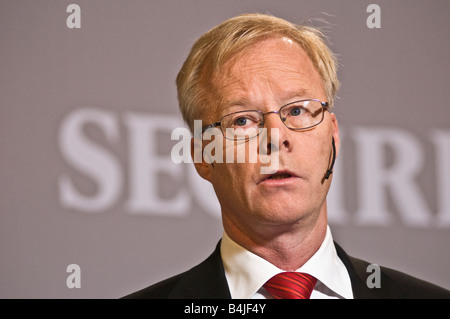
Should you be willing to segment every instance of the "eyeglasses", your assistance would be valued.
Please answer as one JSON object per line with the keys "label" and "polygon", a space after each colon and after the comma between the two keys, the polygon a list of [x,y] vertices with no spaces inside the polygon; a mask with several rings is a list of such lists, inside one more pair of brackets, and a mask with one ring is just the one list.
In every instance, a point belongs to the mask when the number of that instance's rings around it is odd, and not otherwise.
{"label": "eyeglasses", "polygon": [[324,120],[324,111],[329,111],[329,104],[316,99],[306,99],[289,103],[283,106],[277,111],[273,111],[264,113],[258,110],[251,110],[235,112],[224,116],[219,121],[206,126],[202,128],[202,133],[211,128],[220,127],[222,133],[226,139],[233,140],[247,140],[259,135],[263,128],[264,124],[264,116],[273,113],[278,114],[281,120],[287,128],[296,131],[306,130],[318,125]]}

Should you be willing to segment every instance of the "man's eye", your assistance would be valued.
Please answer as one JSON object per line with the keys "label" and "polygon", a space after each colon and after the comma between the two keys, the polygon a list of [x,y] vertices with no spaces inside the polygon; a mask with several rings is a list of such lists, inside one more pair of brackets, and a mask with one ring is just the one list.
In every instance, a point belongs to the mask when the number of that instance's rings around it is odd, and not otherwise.
{"label": "man's eye", "polygon": [[241,118],[238,118],[234,121],[235,125],[240,126],[246,126],[244,125],[248,124],[249,120],[248,119],[244,117],[239,117]]}
{"label": "man's eye", "polygon": [[294,116],[298,116],[304,113],[304,108],[300,107],[294,107],[289,111],[289,115]]}
{"label": "man's eye", "polygon": [[255,116],[249,115],[245,115],[247,116],[242,116],[238,117],[232,121],[232,125],[238,127],[245,127],[254,126],[257,122],[258,124],[258,120]]}

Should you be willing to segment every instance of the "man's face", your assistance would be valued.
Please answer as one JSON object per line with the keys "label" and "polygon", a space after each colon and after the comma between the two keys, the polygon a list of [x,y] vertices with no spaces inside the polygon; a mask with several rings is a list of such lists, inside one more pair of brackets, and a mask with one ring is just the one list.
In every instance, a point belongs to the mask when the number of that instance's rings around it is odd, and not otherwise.
{"label": "man's face", "polygon": [[[332,148],[332,136],[335,140],[337,149],[339,148],[338,124],[334,115],[325,111],[323,122],[314,128],[303,131],[294,131],[287,128],[282,122],[277,114],[266,114],[264,127],[269,131],[269,143],[271,129],[278,129],[278,149],[273,148],[271,156],[278,156],[279,163],[277,177],[261,174],[262,162],[250,163],[246,153],[246,163],[214,163],[214,167],[203,163],[196,164],[197,172],[212,183],[221,205],[224,220],[243,230],[256,231],[257,225],[287,225],[317,218],[320,212],[326,213],[325,199],[331,180],[324,180],[324,175],[330,164]],[[302,99],[316,99],[327,101],[320,75],[315,69],[310,59],[301,47],[291,40],[279,37],[261,41],[249,47],[225,63],[220,73],[215,75],[212,81],[212,96],[216,97],[214,103],[219,106],[204,117],[217,122],[222,116],[230,113],[247,110],[259,110],[263,112],[278,111],[281,106]],[[224,138],[224,155],[226,142]]]}

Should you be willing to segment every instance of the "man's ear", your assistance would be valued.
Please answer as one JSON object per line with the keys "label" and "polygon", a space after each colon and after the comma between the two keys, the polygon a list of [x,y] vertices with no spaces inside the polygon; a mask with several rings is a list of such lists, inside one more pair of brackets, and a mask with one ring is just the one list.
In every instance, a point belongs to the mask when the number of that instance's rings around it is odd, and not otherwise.
{"label": "man's ear", "polygon": [[209,164],[203,160],[203,149],[202,140],[192,137],[191,140],[191,156],[198,174],[204,179],[211,182],[211,169],[213,168],[212,164]]}
{"label": "man's ear", "polygon": [[336,114],[330,113],[331,117],[332,125],[332,135],[334,139],[336,150],[336,159],[338,156],[340,147],[339,128],[337,119],[335,115]]}

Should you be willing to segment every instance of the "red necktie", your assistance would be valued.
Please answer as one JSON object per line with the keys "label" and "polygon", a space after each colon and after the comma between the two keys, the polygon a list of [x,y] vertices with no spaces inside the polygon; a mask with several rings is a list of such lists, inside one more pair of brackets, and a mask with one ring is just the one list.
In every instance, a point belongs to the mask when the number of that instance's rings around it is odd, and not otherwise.
{"label": "red necktie", "polygon": [[265,283],[264,287],[271,295],[277,299],[309,299],[312,291],[317,281],[317,279],[309,274],[296,272],[284,272],[274,276]]}

